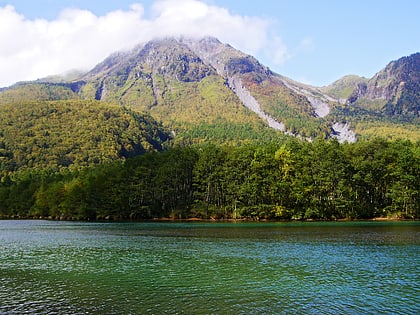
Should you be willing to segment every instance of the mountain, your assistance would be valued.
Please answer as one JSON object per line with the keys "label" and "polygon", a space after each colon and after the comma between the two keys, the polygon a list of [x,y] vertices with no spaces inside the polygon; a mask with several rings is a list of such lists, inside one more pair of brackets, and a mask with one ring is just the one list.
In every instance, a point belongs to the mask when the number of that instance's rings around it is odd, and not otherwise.
{"label": "mountain", "polygon": [[123,107],[95,101],[67,100],[65,101],[34,101],[0,106],[0,174],[24,170],[28,168],[45,169],[56,171],[66,168],[76,170],[81,167],[121,159],[150,151],[162,150],[162,144],[171,137],[159,124],[148,115],[137,113]]}
{"label": "mountain", "polygon": [[[274,73],[255,59],[214,38],[193,39],[180,37],[157,40],[139,46],[129,52],[112,55],[81,79],[88,83],[80,92],[84,97],[117,101],[124,105],[148,112],[178,133],[190,135],[197,134],[202,137],[203,131],[207,134],[213,130],[220,130],[231,141],[241,135],[246,139],[255,134],[268,133],[267,127],[271,127],[271,138],[274,130],[304,138],[339,136],[342,131],[340,139],[354,141],[354,135],[341,124],[325,119],[332,105],[336,101],[317,89],[299,83]],[[245,124],[250,132],[244,133],[242,126]],[[204,126],[209,127],[202,131]]]}
{"label": "mountain", "polygon": [[[129,51],[115,53],[75,80],[67,81],[60,79],[21,83],[0,92],[0,104],[31,100],[84,99],[116,103],[133,110],[150,114],[175,134],[175,141],[191,143],[206,141],[237,143],[255,140],[275,140],[287,134],[307,139],[334,137],[342,141],[355,142],[357,133],[359,137],[370,137],[382,126],[395,130],[404,137],[411,138],[417,134],[418,128],[418,54],[393,62],[371,79],[349,76],[343,78],[326,87],[319,88],[300,83],[275,73],[254,58],[212,37],[196,39],[182,37],[155,39],[140,45]],[[412,131],[408,135],[404,128]]]}
{"label": "mountain", "polygon": [[[259,63],[256,59],[220,42],[214,38],[206,38],[199,40],[184,38],[167,38],[140,45],[130,52],[114,54],[102,62],[81,79],[87,83],[81,90],[83,97],[112,101],[140,110],[149,112],[178,134],[201,138],[205,134],[223,134],[229,142],[243,136],[245,140],[257,134],[264,134],[268,137],[278,137],[279,131],[294,134],[307,138],[329,133],[330,128],[315,112],[310,101],[297,89],[293,90],[285,84],[292,84]],[[250,132],[244,131],[244,124]]]}
{"label": "mountain", "polygon": [[348,98],[353,94],[358,85],[365,84],[367,83],[368,79],[355,75],[347,75],[326,86],[319,89],[337,100],[341,103],[346,103]]}
{"label": "mountain", "polygon": [[405,119],[411,119],[420,117],[420,52],[410,56],[401,58],[395,61],[390,62],[387,66],[368,81],[359,83],[357,87],[348,99],[350,104],[389,115],[390,116],[399,116]]}
{"label": "mountain", "polygon": [[223,44],[213,38],[205,38],[198,41],[194,40],[183,40],[187,45],[208,64],[212,65],[220,76],[224,78],[230,88],[238,97],[244,106],[256,114],[272,128],[301,137],[310,138],[322,135],[329,135],[332,130],[332,123],[328,123],[323,118],[329,113],[329,103],[330,99],[311,87],[301,84],[279,75],[262,65],[253,57],[245,54],[228,45]]}
{"label": "mountain", "polygon": [[[177,141],[199,142],[209,140],[234,143],[252,140],[275,140],[287,133],[303,138],[327,137],[339,135],[334,130],[335,122],[325,119],[334,100],[316,89],[293,81],[274,73],[255,59],[214,38],[193,39],[180,37],[159,39],[139,45],[130,51],[113,54],[77,80],[67,82],[42,80],[37,82],[24,82],[11,87],[0,93],[0,104],[10,103],[18,101],[72,99],[76,98],[114,102],[137,111],[146,112],[150,114],[175,133]],[[351,133],[349,140],[355,140]]]}
{"label": "mountain", "polygon": [[130,52],[114,54],[99,64],[91,71],[81,78],[86,83],[79,93],[85,98],[118,102],[118,103],[136,110],[148,112],[177,134],[177,138],[212,139],[222,136],[230,141],[240,138],[242,134],[245,140],[255,134],[270,133],[271,137],[275,136],[272,131],[268,131],[261,120],[244,107],[234,92],[230,90],[223,77],[218,75],[216,69],[206,63],[185,44],[174,38],[152,41],[137,47]]}
{"label": "mountain", "polygon": [[349,91],[349,87],[354,87],[352,91],[340,106],[336,106],[332,113],[336,120],[344,120],[352,125],[357,133],[365,137],[380,136],[391,138],[407,138],[416,141],[420,139],[420,52],[391,62],[383,69],[377,73],[370,79],[354,77],[343,78],[322,90],[327,93]]}

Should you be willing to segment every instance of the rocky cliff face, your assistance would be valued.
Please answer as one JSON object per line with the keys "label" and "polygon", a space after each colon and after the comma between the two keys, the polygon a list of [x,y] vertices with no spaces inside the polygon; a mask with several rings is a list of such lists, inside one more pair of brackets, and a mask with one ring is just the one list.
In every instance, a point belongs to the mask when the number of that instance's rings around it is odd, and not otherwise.
{"label": "rocky cliff face", "polygon": [[205,64],[200,58],[185,45],[172,38],[152,41],[138,46],[130,52],[118,53],[112,55],[99,64],[82,79],[89,81],[93,79],[103,80],[112,76],[119,78],[108,83],[122,86],[130,79],[140,79],[149,80],[151,75],[157,75],[173,77],[182,82],[198,82],[208,76],[217,74],[214,68]]}
{"label": "rocky cliff face", "polygon": [[390,115],[398,115],[419,117],[420,113],[420,52],[410,56],[401,58],[395,61],[390,62],[384,69],[379,72],[372,78],[366,82],[359,83],[348,100],[348,104],[355,104],[365,108],[372,109]]}
{"label": "rocky cliff face", "polygon": [[232,76],[236,74],[242,74],[252,72],[257,73],[266,77],[272,73],[268,68],[260,64],[255,58],[244,53],[227,44],[221,43],[218,39],[211,37],[206,37],[201,39],[181,38],[180,41],[186,45],[208,64],[215,68],[220,76]]}

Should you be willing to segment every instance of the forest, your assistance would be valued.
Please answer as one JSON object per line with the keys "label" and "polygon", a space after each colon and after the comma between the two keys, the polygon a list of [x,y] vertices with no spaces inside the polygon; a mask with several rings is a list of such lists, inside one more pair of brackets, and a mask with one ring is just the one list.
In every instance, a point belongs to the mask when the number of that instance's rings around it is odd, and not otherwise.
{"label": "forest", "polygon": [[118,105],[95,101],[65,100],[63,101],[30,101],[5,105],[0,105],[0,177],[6,174],[18,172],[24,169],[48,169],[52,171],[58,171],[62,169],[78,169],[85,166],[102,163],[140,154],[149,151],[161,150],[163,145],[170,138],[170,134],[148,114],[136,112]]}
{"label": "forest", "polygon": [[383,218],[420,219],[420,142],[397,140],[392,141],[379,138],[350,144],[341,144],[334,140],[317,139],[313,142],[306,142],[291,138],[279,143],[230,145],[201,144],[171,147],[159,152],[147,152],[138,156],[75,169],[64,168],[59,170],[34,168],[19,172],[2,175],[0,186],[0,218],[43,218],[67,220],[121,220],[184,219],[194,218],[214,220],[225,219],[248,220],[326,220]]}

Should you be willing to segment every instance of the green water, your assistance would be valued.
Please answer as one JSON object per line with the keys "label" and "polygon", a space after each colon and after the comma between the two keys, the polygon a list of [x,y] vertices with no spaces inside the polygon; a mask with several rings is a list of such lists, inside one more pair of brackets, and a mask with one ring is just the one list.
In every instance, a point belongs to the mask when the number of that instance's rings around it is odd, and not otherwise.
{"label": "green water", "polygon": [[98,223],[31,221],[0,221],[0,314],[403,314],[420,314],[420,222],[261,223]]}

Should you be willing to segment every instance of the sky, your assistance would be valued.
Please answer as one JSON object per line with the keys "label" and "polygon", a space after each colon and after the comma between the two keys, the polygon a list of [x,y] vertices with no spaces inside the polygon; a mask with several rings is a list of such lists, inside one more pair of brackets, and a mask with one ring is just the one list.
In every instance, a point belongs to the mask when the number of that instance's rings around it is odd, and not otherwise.
{"label": "sky", "polygon": [[77,69],[88,71],[113,52],[129,49],[140,43],[159,37],[184,35],[193,37],[212,36],[244,52],[252,55],[275,72],[301,82],[317,86],[327,85],[345,75],[354,74],[369,78],[386,66],[391,61],[420,51],[420,1],[416,0],[200,0],[16,0],[0,0],[0,87],[8,86],[19,81],[32,80]]}

